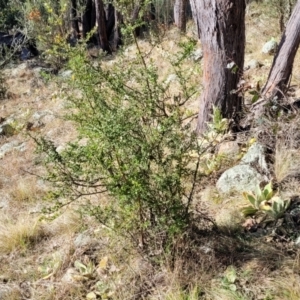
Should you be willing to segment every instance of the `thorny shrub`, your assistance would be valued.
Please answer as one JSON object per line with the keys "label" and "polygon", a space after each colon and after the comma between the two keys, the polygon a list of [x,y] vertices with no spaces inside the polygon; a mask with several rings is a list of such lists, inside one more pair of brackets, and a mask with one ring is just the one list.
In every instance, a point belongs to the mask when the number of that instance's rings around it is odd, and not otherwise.
{"label": "thorny shrub", "polygon": [[[176,74],[176,83],[181,88],[174,93],[172,86],[175,81],[161,80],[157,66],[140,49],[136,40],[137,54],[133,59],[121,56],[107,67],[102,61],[92,62],[87,59],[84,49],[76,48],[69,59],[69,66],[73,73],[69,82],[68,97],[70,108],[67,118],[73,121],[78,130],[79,136],[76,142],[69,143],[63,152],[58,152],[52,141],[42,139],[38,141],[39,149],[47,155],[48,179],[55,182],[61,194],[74,199],[78,197],[106,193],[106,197],[99,195],[97,205],[91,204],[86,207],[100,222],[114,229],[117,233],[130,237],[135,244],[148,253],[157,254],[172,248],[176,241],[191,224],[192,218],[191,208],[196,186],[200,179],[198,171],[202,149],[197,142],[197,136],[191,128],[191,122],[194,116],[185,106],[197,92],[195,86],[191,86],[189,80],[192,70],[184,67],[186,62],[194,48],[194,40],[182,44],[181,50],[175,57],[171,58],[172,72]],[[198,153],[198,158],[191,157],[190,152]]]}

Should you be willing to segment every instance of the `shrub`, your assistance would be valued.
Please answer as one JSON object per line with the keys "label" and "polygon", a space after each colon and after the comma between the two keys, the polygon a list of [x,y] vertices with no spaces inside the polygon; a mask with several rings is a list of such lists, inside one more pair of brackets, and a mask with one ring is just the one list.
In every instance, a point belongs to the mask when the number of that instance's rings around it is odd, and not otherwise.
{"label": "shrub", "polygon": [[0,0],[0,31],[6,31],[13,28],[13,27],[20,26],[20,16],[21,18],[20,2],[21,4],[25,1],[21,0]]}
{"label": "shrub", "polygon": [[36,39],[38,48],[42,51],[42,58],[55,69],[60,69],[65,63],[68,56],[67,52],[70,47],[67,42],[70,33],[68,12],[70,8],[70,2],[65,0],[56,1],[52,0],[40,1],[26,0],[23,10],[23,21],[30,37],[34,37]]}
{"label": "shrub", "polygon": [[[172,68],[176,75],[176,84],[180,86],[180,90],[174,94],[172,90],[172,82],[160,80],[158,70],[153,61],[147,60],[137,44],[137,56],[133,59],[122,57],[107,65],[100,61],[96,63],[88,61],[83,49],[73,52],[69,61],[69,66],[73,72],[69,85],[70,120],[74,121],[79,133],[78,141],[69,144],[63,152],[58,153],[53,142],[43,139],[38,140],[39,150],[47,154],[49,179],[55,182],[64,195],[78,197],[106,193],[108,197],[102,197],[103,201],[96,206],[92,204],[86,208],[101,222],[123,235],[129,236],[134,243],[149,253],[158,253],[173,245],[177,237],[185,231],[192,220],[191,207],[196,185],[199,179],[198,172],[201,151],[195,134],[191,129],[191,121],[194,116],[184,107],[195,93],[195,86],[190,86],[188,75],[192,73],[190,69],[183,68],[193,48],[194,42],[190,41],[182,45],[182,49],[175,58],[171,59]],[[197,159],[187,154],[191,152],[199,154]],[[191,163],[197,166],[191,169]]]}

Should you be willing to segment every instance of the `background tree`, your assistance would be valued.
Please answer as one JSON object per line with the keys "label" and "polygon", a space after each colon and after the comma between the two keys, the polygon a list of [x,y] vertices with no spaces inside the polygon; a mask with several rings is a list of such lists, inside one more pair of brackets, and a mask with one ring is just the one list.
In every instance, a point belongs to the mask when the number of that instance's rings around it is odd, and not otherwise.
{"label": "background tree", "polygon": [[245,31],[245,0],[205,0],[199,1],[195,0],[191,0],[199,36],[202,44],[203,54],[203,92],[201,96],[197,130],[200,134],[206,130],[206,124],[209,119],[213,106],[220,108],[222,115],[227,118],[236,118],[240,112],[242,107],[242,98],[239,94],[234,92],[237,88],[242,72],[244,65]]}
{"label": "background tree", "polygon": [[111,54],[111,49],[109,45],[107,34],[106,23],[106,17],[104,9],[104,5],[102,0],[95,0],[96,15],[96,19],[98,24],[97,33],[98,44],[104,52],[105,51]]}
{"label": "background tree", "polygon": [[96,23],[96,14],[95,5],[93,1],[94,0],[87,0],[85,6],[84,12],[82,18],[82,34],[83,38],[86,38],[88,33],[93,29]]}
{"label": "background tree", "polygon": [[135,34],[136,38],[141,36],[143,32],[147,31],[151,22],[151,21],[155,19],[155,7],[152,1],[149,3],[145,1],[135,1],[133,9],[131,15],[131,23],[134,24],[135,30]]}
{"label": "background tree", "polygon": [[198,23],[197,14],[196,5],[194,0],[190,0],[189,2],[190,4],[193,20],[197,30],[198,37],[200,37],[200,35]]}
{"label": "background tree", "polygon": [[113,52],[114,50],[115,52],[119,45],[122,45],[121,26],[122,22],[122,16],[120,12],[115,9],[114,10],[114,23],[113,34],[113,38],[111,42],[111,45]]}
{"label": "background tree", "polygon": [[77,39],[79,38],[79,34],[80,32],[78,19],[77,10],[77,0],[71,0],[71,20],[73,32],[73,37]]}
{"label": "background tree", "polygon": [[300,41],[300,0],[298,0],[290,18],[284,31],[279,46],[278,51],[274,59],[271,70],[269,74],[267,82],[263,89],[262,93],[265,97],[276,96],[281,97],[287,90],[290,82],[293,66],[294,61]]}
{"label": "background tree", "polygon": [[187,5],[188,1],[186,0],[175,0],[174,7],[174,17],[175,25],[179,28],[181,32],[185,32],[186,31],[187,13]]}

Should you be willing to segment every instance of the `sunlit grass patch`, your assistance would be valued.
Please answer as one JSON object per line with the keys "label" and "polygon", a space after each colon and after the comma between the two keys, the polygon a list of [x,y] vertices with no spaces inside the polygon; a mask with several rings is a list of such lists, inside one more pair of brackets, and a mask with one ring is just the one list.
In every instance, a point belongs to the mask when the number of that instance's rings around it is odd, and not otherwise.
{"label": "sunlit grass patch", "polygon": [[44,231],[38,218],[35,218],[31,216],[23,216],[19,218],[16,222],[3,216],[2,217],[0,227],[0,253],[7,253],[18,250],[22,251],[27,250],[29,246],[33,244],[40,238],[44,235]]}
{"label": "sunlit grass patch", "polygon": [[75,212],[70,211],[66,211],[52,221],[47,223],[43,225],[43,230],[49,235],[55,236],[56,235],[65,235],[63,234],[71,235],[79,229],[83,224],[80,215]]}
{"label": "sunlit grass patch", "polygon": [[274,173],[278,182],[281,182],[288,177],[298,175],[300,172],[300,154],[299,150],[286,148],[283,143],[279,142],[279,143],[276,148],[275,155]]}

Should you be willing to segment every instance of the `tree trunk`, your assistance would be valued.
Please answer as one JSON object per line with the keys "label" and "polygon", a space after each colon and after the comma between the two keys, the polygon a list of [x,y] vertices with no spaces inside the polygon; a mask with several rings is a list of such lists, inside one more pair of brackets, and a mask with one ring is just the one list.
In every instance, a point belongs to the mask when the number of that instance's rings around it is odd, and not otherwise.
{"label": "tree trunk", "polygon": [[175,25],[179,28],[181,32],[186,32],[186,28],[187,4],[187,0],[175,0],[174,9],[174,19]]}
{"label": "tree trunk", "polygon": [[93,2],[93,0],[87,0],[86,3],[85,9],[82,18],[82,32],[83,38],[86,38],[88,33],[94,28],[95,24],[95,6]]}
{"label": "tree trunk", "polygon": [[190,0],[190,4],[193,18],[196,28],[198,36],[199,38],[200,36],[200,29],[198,24],[197,13],[196,7],[195,0]]}
{"label": "tree trunk", "polygon": [[[142,0],[141,3],[135,3],[133,11],[131,16],[131,20],[133,24],[139,21],[139,15],[141,7],[142,6],[144,1]],[[142,28],[142,25],[140,25],[136,27],[134,31],[135,36],[138,37],[141,35]]]}
{"label": "tree trunk", "polygon": [[112,48],[115,52],[120,44],[121,45],[122,45],[122,41],[121,34],[120,25],[122,22],[122,17],[120,12],[118,12],[115,8],[115,20],[114,31],[112,44]]}
{"label": "tree trunk", "polygon": [[[151,21],[155,20],[155,15],[156,13],[154,4],[151,2],[147,4],[147,9],[145,9],[145,2],[146,1],[142,0],[135,3],[133,11],[132,10],[131,20],[133,24],[137,23],[137,22],[142,24],[138,26],[135,29],[134,33],[136,37],[140,37],[144,31],[147,31],[147,26]],[[143,14],[142,18],[139,17],[141,10],[143,10]]]}
{"label": "tree trunk", "polygon": [[80,32],[79,28],[77,12],[77,0],[71,0],[71,16],[72,20],[71,20],[73,32],[73,38],[77,39],[75,40],[79,39],[79,32]]}
{"label": "tree trunk", "polygon": [[106,27],[106,20],[103,2],[102,0],[95,0],[96,14],[96,19],[98,24],[98,28],[97,33],[98,43],[102,50],[108,53],[111,53],[111,51],[108,40],[107,36]]}
{"label": "tree trunk", "polygon": [[197,129],[198,133],[202,133],[206,130],[207,126],[213,106],[220,108],[223,117],[237,119],[242,108],[242,97],[237,93],[235,93],[241,76],[243,71],[244,63],[245,33],[245,0],[191,0],[192,5],[195,9],[197,20],[197,24],[203,51],[203,91],[201,97]]}
{"label": "tree trunk", "polygon": [[110,40],[111,36],[112,36],[115,24],[115,10],[114,6],[110,3],[106,6],[105,12],[106,18],[106,32],[108,40]]}
{"label": "tree trunk", "polygon": [[268,98],[277,96],[281,97],[288,89],[291,77],[293,65],[296,53],[300,43],[300,0],[298,1],[287,24],[282,36],[278,49],[276,56],[274,58],[271,70],[270,71],[267,82],[262,91],[262,95]]}

